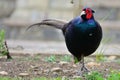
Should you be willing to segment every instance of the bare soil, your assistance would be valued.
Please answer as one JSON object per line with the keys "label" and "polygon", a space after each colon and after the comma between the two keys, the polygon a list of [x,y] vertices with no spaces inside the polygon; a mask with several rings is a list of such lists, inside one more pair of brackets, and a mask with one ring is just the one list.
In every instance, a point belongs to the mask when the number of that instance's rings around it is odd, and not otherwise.
{"label": "bare soil", "polygon": [[[37,56],[24,55],[20,56],[22,55],[18,56],[11,56],[14,58],[11,60],[6,60],[5,56],[0,58],[0,75],[2,76],[17,77],[30,77],[28,78],[37,77],[42,77],[40,76],[49,77],[54,77],[61,76],[72,77],[77,76],[77,72],[80,68],[80,65],[78,64],[74,64],[73,60],[71,56],[71,60],[72,59],[70,62],[66,62],[61,60],[61,57],[65,56],[63,55],[57,55],[56,57],[56,61],[54,62],[47,62],[46,63],[45,58],[51,56],[49,55],[35,55]],[[120,58],[117,58],[113,60],[109,61],[109,60],[106,61],[96,62],[95,57],[88,57],[86,58],[85,59],[85,63],[87,67],[90,71],[98,71],[106,76],[107,76],[107,75],[111,70],[115,70],[120,71],[120,60],[119,62],[115,61]],[[3,71],[7,73],[1,73],[2,72],[4,72]]]}

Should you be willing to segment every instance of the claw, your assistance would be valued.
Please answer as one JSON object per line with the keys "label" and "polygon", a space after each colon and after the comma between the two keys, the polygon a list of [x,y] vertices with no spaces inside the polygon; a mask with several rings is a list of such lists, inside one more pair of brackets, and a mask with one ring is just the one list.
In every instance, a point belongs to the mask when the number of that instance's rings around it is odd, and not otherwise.
{"label": "claw", "polygon": [[85,66],[82,66],[81,68],[81,72],[87,73],[90,72]]}

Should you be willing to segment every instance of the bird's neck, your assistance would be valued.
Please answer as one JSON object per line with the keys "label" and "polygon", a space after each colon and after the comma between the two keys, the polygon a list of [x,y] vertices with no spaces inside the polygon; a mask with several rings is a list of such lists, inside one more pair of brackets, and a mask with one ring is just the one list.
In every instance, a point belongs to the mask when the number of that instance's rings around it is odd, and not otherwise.
{"label": "bird's neck", "polygon": [[86,20],[85,20],[81,17],[80,16],[76,17],[73,21],[72,19],[72,24],[74,24],[76,26],[80,26],[84,24],[89,25],[93,26],[91,25],[93,25],[94,27],[95,23],[94,17]]}
{"label": "bird's neck", "polygon": [[80,17],[83,22],[85,21],[94,20],[94,16],[93,16],[89,19],[85,18],[87,17],[82,16]]}
{"label": "bird's neck", "polygon": [[75,25],[74,28],[83,30],[84,31],[88,29],[89,28],[91,28],[96,27],[96,23],[94,19],[95,18],[92,18],[88,20],[82,20],[75,23],[73,24]]}

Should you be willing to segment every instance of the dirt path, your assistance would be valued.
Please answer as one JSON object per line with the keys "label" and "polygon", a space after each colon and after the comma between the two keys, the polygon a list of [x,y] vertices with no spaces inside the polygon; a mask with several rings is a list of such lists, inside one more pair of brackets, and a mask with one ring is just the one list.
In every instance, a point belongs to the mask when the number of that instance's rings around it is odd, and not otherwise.
{"label": "dirt path", "polygon": [[[39,55],[35,56],[26,55],[22,56],[13,56],[14,59],[9,61],[5,61],[7,60],[4,58],[0,58],[0,75],[2,76],[19,77],[29,77],[27,78],[35,77],[39,77],[43,76],[48,77],[52,77],[63,76],[72,77],[77,76],[77,72],[80,68],[79,64],[74,64],[71,55],[70,57],[71,61],[69,62],[62,61],[62,58],[66,55],[60,55],[56,56],[56,58],[54,62],[46,62],[46,58],[47,58],[51,55]],[[108,60],[104,62],[105,61],[100,62],[96,62],[94,57],[89,57],[85,59],[86,61],[86,65],[90,71],[99,71],[99,72],[104,74],[106,77],[107,75],[111,70],[115,70],[120,71],[120,62],[118,62],[115,60],[108,61]]]}

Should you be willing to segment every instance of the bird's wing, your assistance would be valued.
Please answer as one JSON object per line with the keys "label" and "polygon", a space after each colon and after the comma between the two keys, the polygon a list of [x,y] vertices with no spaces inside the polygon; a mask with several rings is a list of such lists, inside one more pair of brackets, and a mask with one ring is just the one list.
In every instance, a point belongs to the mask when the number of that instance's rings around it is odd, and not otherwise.
{"label": "bird's wing", "polygon": [[74,27],[75,24],[77,23],[77,24],[82,22],[82,18],[81,20],[80,16],[78,16],[76,17],[64,25],[62,29],[63,33],[63,35],[65,35],[66,29],[71,26]]}
{"label": "bird's wing", "polygon": [[47,19],[42,21],[41,22],[30,25],[27,29],[27,30],[32,27],[35,26],[47,25],[50,26],[54,27],[58,29],[61,29],[62,30],[64,26],[67,22],[61,21],[59,20]]}

